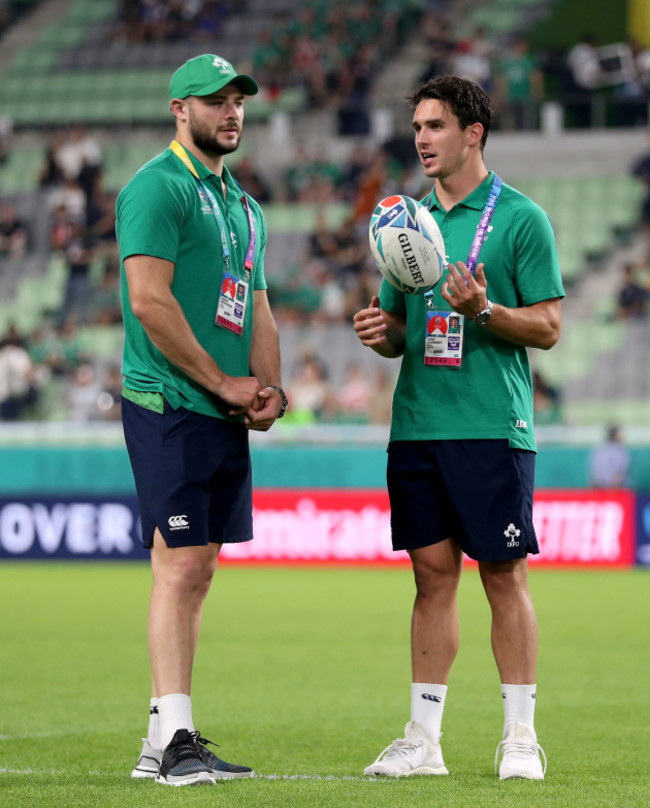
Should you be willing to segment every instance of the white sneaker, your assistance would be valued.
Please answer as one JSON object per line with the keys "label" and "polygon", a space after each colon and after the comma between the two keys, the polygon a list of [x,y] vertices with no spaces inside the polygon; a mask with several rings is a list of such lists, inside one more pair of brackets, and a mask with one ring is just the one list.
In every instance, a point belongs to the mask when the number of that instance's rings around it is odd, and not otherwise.
{"label": "white sneaker", "polygon": [[132,771],[131,778],[138,779],[155,779],[158,773],[162,752],[152,747],[147,738],[142,738],[143,747],[137,765]]}
{"label": "white sneaker", "polygon": [[405,737],[397,739],[384,750],[373,764],[364,770],[365,775],[396,777],[419,775],[447,775],[448,771],[444,764],[440,743],[433,740],[418,722],[410,721],[405,728]]}
{"label": "white sneaker", "polygon": [[[543,780],[546,772],[546,755],[538,743],[534,731],[526,725],[515,722],[505,726],[503,740],[498,744],[495,757],[495,773],[497,773],[497,765],[500,780],[516,778]],[[498,762],[500,751],[503,756],[499,767]]]}

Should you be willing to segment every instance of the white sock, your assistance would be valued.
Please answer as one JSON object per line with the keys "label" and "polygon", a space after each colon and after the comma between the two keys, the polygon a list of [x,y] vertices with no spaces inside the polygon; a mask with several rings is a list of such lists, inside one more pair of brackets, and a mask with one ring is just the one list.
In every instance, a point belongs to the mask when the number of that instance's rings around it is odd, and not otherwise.
{"label": "white sock", "polygon": [[440,734],[442,718],[448,686],[439,684],[411,683],[411,720],[416,721],[424,728],[434,741],[438,742]]}
{"label": "white sock", "polygon": [[160,741],[160,725],[158,707],[158,698],[152,696],[150,703],[150,712],[147,739],[152,748],[159,750],[161,748]]}
{"label": "white sock", "polygon": [[504,727],[515,722],[525,725],[534,732],[534,720],[536,700],[536,684],[513,685],[503,684],[501,686],[504,710]]}
{"label": "white sock", "polygon": [[187,729],[190,733],[194,731],[192,715],[191,699],[189,695],[181,694],[170,694],[159,698],[158,703],[160,734],[160,747],[163,751],[171,741],[177,729]]}

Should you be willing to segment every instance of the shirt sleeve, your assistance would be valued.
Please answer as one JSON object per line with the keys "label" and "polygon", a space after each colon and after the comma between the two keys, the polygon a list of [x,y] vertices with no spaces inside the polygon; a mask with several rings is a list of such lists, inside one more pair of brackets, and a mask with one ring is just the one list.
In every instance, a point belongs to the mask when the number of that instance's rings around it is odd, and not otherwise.
{"label": "shirt sleeve", "polygon": [[547,213],[537,205],[530,202],[518,212],[515,241],[516,259],[516,281],[517,289],[523,305],[530,305],[545,300],[565,297],[553,227]]}
{"label": "shirt sleeve", "polygon": [[179,236],[185,216],[184,194],[168,180],[164,174],[154,171],[142,171],[137,173],[119,195],[116,206],[118,244],[122,261],[132,255],[146,255],[167,260],[175,264],[178,258]]}
{"label": "shirt sleeve", "polygon": [[[267,289],[267,284],[265,278],[264,266],[267,241],[267,231],[265,218],[260,206],[253,200],[254,204],[254,214],[256,223],[259,229],[258,237],[258,245],[256,248],[256,258],[253,285],[254,290],[263,290]],[[252,198],[248,197],[250,204]]]}
{"label": "shirt sleeve", "polygon": [[381,283],[379,294],[380,306],[385,311],[400,313],[406,313],[406,308],[404,294],[391,285],[387,280],[383,279]]}

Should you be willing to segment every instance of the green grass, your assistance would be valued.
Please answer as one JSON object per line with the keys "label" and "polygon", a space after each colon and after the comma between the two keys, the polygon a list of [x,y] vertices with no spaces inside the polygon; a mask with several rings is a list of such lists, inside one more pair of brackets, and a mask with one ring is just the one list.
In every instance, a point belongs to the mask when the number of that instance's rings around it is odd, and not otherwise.
{"label": "green grass", "polygon": [[461,587],[461,649],[453,670],[443,727],[445,760],[450,777],[392,781],[364,780],[360,774],[388,742],[402,734],[410,703],[408,641],[412,584],[409,569],[247,568],[223,565],[206,606],[193,695],[194,715],[203,734],[221,744],[224,758],[254,766],[260,778],[198,789],[173,789],[129,779],[147,723],[149,681],[145,637],[150,573],[146,565],[5,563],[0,565],[0,804],[17,808],[200,806],[291,808],[295,806],[361,806],[368,808],[424,806],[498,806],[502,808],[586,808],[646,805],[650,791],[649,757],[650,583],[647,572],[533,571],[531,581],[540,624],[540,653],[537,731],[550,763],[544,783],[515,781],[500,783],[493,773],[493,758],[503,721],[496,670],[489,646],[489,616],[476,571],[466,570]]}

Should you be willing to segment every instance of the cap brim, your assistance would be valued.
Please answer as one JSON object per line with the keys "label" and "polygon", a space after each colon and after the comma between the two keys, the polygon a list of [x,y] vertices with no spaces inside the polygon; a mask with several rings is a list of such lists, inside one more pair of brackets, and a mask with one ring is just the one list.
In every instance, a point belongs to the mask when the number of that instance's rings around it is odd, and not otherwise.
{"label": "cap brim", "polygon": [[199,96],[206,96],[211,94],[217,92],[229,84],[236,84],[244,95],[255,95],[260,91],[257,82],[251,76],[244,74],[240,74],[226,80],[218,80],[201,88],[200,91],[193,92],[192,95]]}

